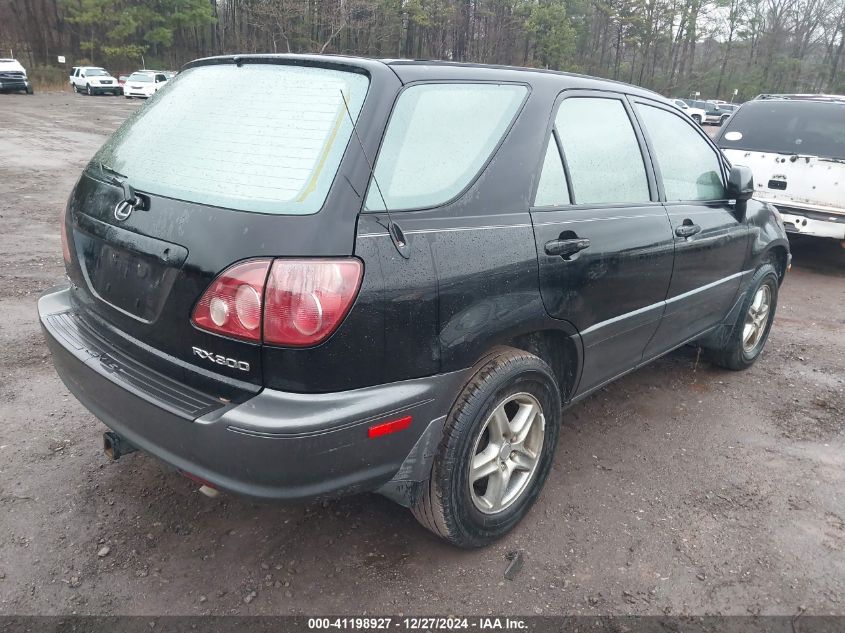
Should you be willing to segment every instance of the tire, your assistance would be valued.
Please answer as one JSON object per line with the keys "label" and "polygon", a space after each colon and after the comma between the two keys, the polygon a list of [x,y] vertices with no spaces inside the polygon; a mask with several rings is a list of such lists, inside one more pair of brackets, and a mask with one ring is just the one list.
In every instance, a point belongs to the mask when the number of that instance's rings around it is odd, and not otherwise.
{"label": "tire", "polygon": [[[411,509],[415,517],[424,527],[458,547],[475,548],[489,544],[509,532],[527,513],[539,494],[551,467],[559,432],[561,401],[556,379],[548,365],[535,355],[517,349],[504,348],[484,359],[458,397],[446,420],[442,439],[434,459],[431,473],[417,502]],[[472,484],[470,478],[473,459],[484,453],[489,454],[484,466],[492,470]],[[506,429],[500,443],[492,441],[498,429]],[[517,448],[508,442],[521,433],[523,437]],[[526,419],[526,425],[515,431],[511,423]],[[504,496],[495,494],[502,489]]]}
{"label": "tire", "polygon": [[[718,366],[737,371],[749,368],[760,356],[767,340],[776,310],[779,286],[779,278],[775,268],[770,262],[760,266],[753,276],[741,308],[728,336],[720,347],[708,350],[711,361]],[[760,309],[765,302],[769,306],[764,315],[760,315]],[[749,340],[749,332],[752,336]]]}
{"label": "tire", "polygon": [[691,117],[695,123],[699,125],[699,126],[702,125],[702,120],[700,115],[692,115],[692,117]]}
{"label": "tire", "polygon": [[90,84],[87,84],[86,87],[86,92],[88,96],[93,96],[93,92],[92,92]]}

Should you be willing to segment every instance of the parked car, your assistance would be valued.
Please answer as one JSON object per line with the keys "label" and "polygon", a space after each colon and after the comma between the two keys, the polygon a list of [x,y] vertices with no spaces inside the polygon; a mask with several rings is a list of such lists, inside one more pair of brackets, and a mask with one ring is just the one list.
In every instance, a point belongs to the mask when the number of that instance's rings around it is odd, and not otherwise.
{"label": "parked car", "polygon": [[845,196],[841,187],[845,181],[845,96],[818,95],[815,99],[805,95],[778,95],[747,102],[730,118],[719,134],[717,142],[730,160],[748,165],[753,170],[757,188],[756,195],[761,199],[775,204],[782,214],[788,232],[845,240]]}
{"label": "parked car", "polygon": [[706,110],[705,123],[719,125],[723,125],[738,107],[738,104],[731,104],[724,102],[707,102],[708,106]]}
{"label": "parked car", "polygon": [[119,75],[118,78],[118,84],[121,90],[122,95],[123,91],[125,84],[128,79],[128,75]]}
{"label": "parked car", "polygon": [[158,71],[151,71],[143,70],[132,73],[128,78],[123,88],[123,93],[126,98],[131,98],[135,97],[144,98],[148,98],[152,96],[167,83],[168,79],[164,72]]}
{"label": "parked car", "polygon": [[695,122],[700,125],[704,122],[706,115],[703,109],[691,107],[684,101],[680,99],[673,99],[672,103],[680,109]]}
{"label": "parked car", "polygon": [[702,121],[703,124],[716,124],[721,125],[728,118],[738,105],[718,100],[707,100],[681,99],[679,100],[693,108],[702,110],[704,113]]}
{"label": "parked car", "polygon": [[69,78],[72,88],[77,92],[83,92],[89,95],[106,94],[119,95],[121,91],[118,80],[113,77],[104,69],[100,67],[82,66],[78,67],[73,67]]}
{"label": "parked car", "polygon": [[0,58],[0,93],[11,92],[23,92],[27,94],[33,94],[34,91],[31,82],[28,80],[26,70],[16,59],[10,58]]}
{"label": "parked car", "polygon": [[482,546],[505,534],[530,510],[552,466],[563,407],[580,401],[618,377],[693,340],[706,349],[716,364],[739,371],[753,364],[765,345],[790,257],[787,238],[772,206],[754,199],[750,169],[729,164],[704,131],[662,96],[633,86],[564,73],[432,62],[378,61],[344,56],[241,56],[192,61],[172,86],[125,123],[94,156],[72,192],[61,225],[69,284],[42,295],[37,310],[59,374],[72,393],[110,428],[103,441],[115,459],[136,447],[174,466],[209,491],[220,489],[266,499],[302,499],[375,491],[411,508],[421,524],[460,547]]}

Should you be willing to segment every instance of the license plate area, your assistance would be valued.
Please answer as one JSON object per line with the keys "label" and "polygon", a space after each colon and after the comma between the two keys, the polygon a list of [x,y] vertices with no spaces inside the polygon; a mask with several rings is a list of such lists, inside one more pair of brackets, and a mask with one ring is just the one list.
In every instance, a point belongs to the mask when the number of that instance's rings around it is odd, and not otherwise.
{"label": "license plate area", "polygon": [[96,297],[120,311],[146,323],[154,322],[160,314],[187,253],[184,257],[172,258],[172,249],[182,249],[175,245],[169,245],[168,259],[148,253],[140,253],[104,240],[83,230],[75,229],[74,238],[82,270],[90,290]]}

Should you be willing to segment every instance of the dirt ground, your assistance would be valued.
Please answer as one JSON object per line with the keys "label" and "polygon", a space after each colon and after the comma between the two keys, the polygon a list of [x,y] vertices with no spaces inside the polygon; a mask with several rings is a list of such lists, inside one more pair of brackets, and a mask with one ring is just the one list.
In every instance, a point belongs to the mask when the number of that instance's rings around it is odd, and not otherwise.
{"label": "dirt ground", "polygon": [[[111,464],[101,452],[102,425],[71,397],[55,373],[37,323],[35,304],[39,293],[64,279],[57,216],[85,162],[139,102],[57,93],[31,96],[0,95],[0,610],[0,614],[365,614],[799,614],[845,614],[845,251],[836,243],[806,240],[794,243],[794,267],[782,289],[777,319],[764,357],[747,373],[730,373],[697,361],[695,349],[684,349],[612,384],[566,413],[553,471],[537,505],[510,536],[485,550],[464,552],[445,545],[416,524],[408,512],[375,494],[312,506],[263,505],[230,496],[206,499],[191,482],[139,452]],[[514,581],[503,579],[507,552],[521,550],[526,564]]]}

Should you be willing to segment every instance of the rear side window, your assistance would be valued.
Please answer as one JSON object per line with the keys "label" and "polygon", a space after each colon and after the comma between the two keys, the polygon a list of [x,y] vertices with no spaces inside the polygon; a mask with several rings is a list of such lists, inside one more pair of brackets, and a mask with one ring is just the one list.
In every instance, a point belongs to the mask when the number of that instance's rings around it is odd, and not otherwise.
{"label": "rear side window", "polygon": [[341,93],[345,95],[353,120],[358,117],[370,82],[365,75],[321,68],[268,64],[222,65],[194,67],[180,74],[150,102],[138,111],[116,132],[91,161],[94,169],[99,163],[127,177],[131,185],[141,191],[193,202],[250,212],[298,215],[315,213],[322,207],[353,129]]}
{"label": "rear side window", "polygon": [[[489,159],[513,120],[527,93],[526,86],[503,84],[419,84],[402,92],[394,108],[375,166],[375,176],[389,210],[426,208],[442,205],[456,196],[470,184]],[[367,210],[385,210],[377,186],[370,185],[366,201]]]}
{"label": "rear side window", "polygon": [[535,207],[566,205],[570,203],[570,199],[561,157],[554,134],[550,138],[546,151],[535,198]]}
{"label": "rear side window", "polygon": [[637,203],[650,201],[647,177],[641,151],[630,120],[622,102],[616,99],[602,98],[575,97],[564,100],[561,104],[556,117],[556,127],[560,138],[572,185],[573,204]]}
{"label": "rear side window", "polygon": [[652,144],[660,170],[667,201],[721,200],[726,196],[722,179],[720,158],[714,149],[702,138],[693,124],[675,114],[652,106],[637,104],[636,107],[639,115],[642,119]]}

